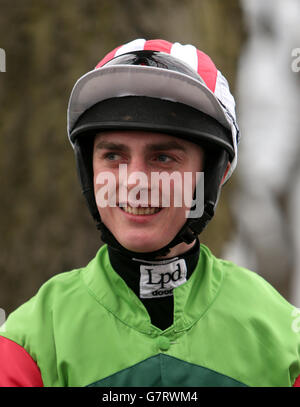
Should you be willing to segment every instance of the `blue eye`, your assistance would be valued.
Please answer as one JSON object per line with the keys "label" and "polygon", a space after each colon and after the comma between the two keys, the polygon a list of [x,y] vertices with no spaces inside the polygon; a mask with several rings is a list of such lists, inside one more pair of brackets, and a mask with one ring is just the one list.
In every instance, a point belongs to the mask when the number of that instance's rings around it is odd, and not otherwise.
{"label": "blue eye", "polygon": [[172,159],[167,155],[163,154],[159,154],[161,155],[158,155],[157,159],[159,160],[157,161],[163,162],[167,162]]}
{"label": "blue eye", "polygon": [[119,156],[118,154],[114,153],[110,153],[112,152],[108,153],[105,155],[105,159],[106,157],[109,161],[113,161],[116,160]]}

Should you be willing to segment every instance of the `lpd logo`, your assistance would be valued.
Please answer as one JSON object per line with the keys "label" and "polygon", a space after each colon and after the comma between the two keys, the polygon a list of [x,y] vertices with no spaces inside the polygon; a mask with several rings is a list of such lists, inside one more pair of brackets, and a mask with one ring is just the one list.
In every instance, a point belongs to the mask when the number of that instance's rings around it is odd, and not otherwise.
{"label": "lpd logo", "polygon": [[186,281],[186,274],[187,272],[185,260],[181,259],[180,260],[176,260],[166,264],[150,265],[149,266],[145,265],[140,266],[141,275],[140,282],[140,294],[141,298],[152,298],[163,297],[172,295],[173,289]]}
{"label": "lpd logo", "polygon": [[5,49],[0,48],[0,72],[6,72],[6,54],[4,50]]}

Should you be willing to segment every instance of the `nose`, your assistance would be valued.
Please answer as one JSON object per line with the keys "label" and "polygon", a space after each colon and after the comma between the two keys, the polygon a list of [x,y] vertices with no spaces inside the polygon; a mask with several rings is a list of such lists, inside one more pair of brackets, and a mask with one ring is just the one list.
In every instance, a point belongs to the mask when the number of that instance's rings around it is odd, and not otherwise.
{"label": "nose", "polygon": [[[148,197],[151,186],[150,170],[145,159],[142,155],[137,154],[131,158],[127,165],[127,181],[125,185],[124,180],[125,180],[124,176],[126,174],[123,175],[122,189],[124,186],[128,194],[133,190],[137,193],[137,190],[133,188],[137,187],[139,192],[135,195],[136,199],[142,201],[146,200],[146,204],[148,201],[149,197]],[[128,198],[131,197],[130,202],[133,198],[132,204],[135,199],[128,195]]]}
{"label": "nose", "polygon": [[135,154],[137,155],[132,156],[129,162],[127,167],[128,175],[129,175],[132,173],[141,172],[147,175],[148,173],[147,163],[144,157],[140,154]]}
{"label": "nose", "polygon": [[148,189],[149,182],[149,169],[147,165],[146,160],[141,155],[137,155],[133,157],[132,158],[128,165],[128,177],[129,189],[131,189],[137,182],[138,179],[139,181],[139,187],[144,189]]}

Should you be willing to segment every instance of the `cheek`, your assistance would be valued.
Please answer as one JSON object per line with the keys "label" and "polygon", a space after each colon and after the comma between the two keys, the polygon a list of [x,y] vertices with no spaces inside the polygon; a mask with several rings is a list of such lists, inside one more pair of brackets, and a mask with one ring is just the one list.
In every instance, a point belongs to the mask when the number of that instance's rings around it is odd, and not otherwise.
{"label": "cheek", "polygon": [[196,172],[202,172],[204,169],[204,152],[201,147],[200,147],[196,145],[194,149],[189,152],[189,161],[188,165],[189,167],[189,171]]}
{"label": "cheek", "polygon": [[95,199],[99,210],[101,209],[101,211],[104,209],[108,210],[112,207],[116,207],[118,200],[118,178],[113,171],[109,171],[101,166],[94,166],[94,173],[93,182]]}
{"label": "cheek", "polygon": [[101,168],[99,164],[96,160],[94,156],[93,159],[93,177],[94,189],[96,186],[96,180],[98,176],[101,171]]}
{"label": "cheek", "polygon": [[[193,190],[195,189],[197,180],[197,173],[203,173],[204,169],[203,155],[201,152],[200,156],[198,153],[197,155],[194,159],[192,163],[190,171],[192,172],[193,176],[192,178],[193,182]],[[200,175],[201,174],[198,174],[198,178]]]}
{"label": "cheek", "polygon": [[96,168],[94,168],[94,174],[93,179],[94,191],[96,192],[102,187],[100,186],[104,186],[100,183],[100,177],[102,172]]}

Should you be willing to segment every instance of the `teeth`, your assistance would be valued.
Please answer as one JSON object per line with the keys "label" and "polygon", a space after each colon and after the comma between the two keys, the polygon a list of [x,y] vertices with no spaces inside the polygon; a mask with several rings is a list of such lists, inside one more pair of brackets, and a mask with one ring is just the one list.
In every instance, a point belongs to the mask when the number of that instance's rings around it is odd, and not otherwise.
{"label": "teeth", "polygon": [[128,213],[136,215],[151,215],[156,213],[160,211],[160,208],[149,208],[151,207],[143,208],[136,208],[129,206],[125,207],[121,207],[121,209]]}

